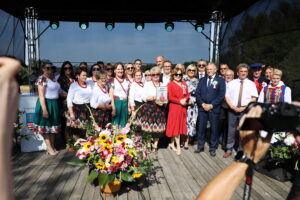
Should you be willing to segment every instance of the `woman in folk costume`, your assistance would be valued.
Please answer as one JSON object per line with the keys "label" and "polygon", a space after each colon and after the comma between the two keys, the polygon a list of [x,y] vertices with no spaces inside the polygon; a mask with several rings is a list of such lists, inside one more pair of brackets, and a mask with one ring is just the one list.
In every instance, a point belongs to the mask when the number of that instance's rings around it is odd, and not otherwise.
{"label": "woman in folk costume", "polygon": [[128,120],[128,115],[130,112],[130,108],[128,102],[128,98],[129,88],[130,82],[126,80],[125,75],[124,65],[121,63],[116,63],[114,66],[115,77],[111,83],[112,87],[112,91],[114,100],[115,108],[116,106],[116,111],[115,115],[112,119],[112,123],[116,125],[118,125],[124,128]]}
{"label": "woman in folk costume", "polygon": [[54,146],[54,141],[55,139],[54,134],[59,133],[60,129],[60,122],[58,101],[59,95],[61,91],[59,83],[55,79],[52,72],[52,62],[45,62],[42,67],[43,74],[37,79],[36,83],[38,90],[39,97],[36,103],[35,112],[35,129],[34,131],[39,133],[43,135],[47,149],[47,154],[53,155],[57,155],[58,153]]}
{"label": "woman in folk costume", "polygon": [[285,85],[283,83],[281,80],[282,75],[282,71],[278,69],[273,69],[272,73],[271,74],[271,83],[263,88],[259,96],[258,101],[258,102],[265,103],[273,103],[284,102],[291,103],[291,89]]}

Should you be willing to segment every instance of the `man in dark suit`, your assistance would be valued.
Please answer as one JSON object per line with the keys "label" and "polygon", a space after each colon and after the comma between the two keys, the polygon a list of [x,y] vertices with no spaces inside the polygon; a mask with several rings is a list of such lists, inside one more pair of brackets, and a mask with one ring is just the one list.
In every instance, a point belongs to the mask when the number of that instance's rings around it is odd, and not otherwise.
{"label": "man in dark suit", "polygon": [[206,75],[206,74],[205,70],[207,65],[207,61],[203,59],[200,59],[197,63],[198,74],[197,74],[196,78],[200,79],[205,77]]}
{"label": "man in dark suit", "polygon": [[199,108],[198,112],[198,128],[197,132],[198,138],[198,147],[195,153],[199,153],[204,151],[205,139],[206,128],[207,122],[209,119],[211,128],[210,137],[210,155],[215,156],[218,143],[218,127],[221,105],[223,101],[225,96],[225,92],[226,88],[224,79],[216,75],[217,69],[216,65],[213,63],[209,63],[206,68],[207,76],[201,79],[200,80],[196,90],[196,100]]}

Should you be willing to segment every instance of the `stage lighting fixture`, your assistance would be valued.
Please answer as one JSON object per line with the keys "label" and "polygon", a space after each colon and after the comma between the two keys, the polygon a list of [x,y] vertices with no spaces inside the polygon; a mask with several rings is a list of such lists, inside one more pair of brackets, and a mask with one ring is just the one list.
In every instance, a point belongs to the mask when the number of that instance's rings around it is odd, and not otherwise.
{"label": "stage lighting fixture", "polygon": [[59,28],[59,22],[57,21],[50,21],[50,25],[48,25],[52,28],[51,29],[55,30]]}
{"label": "stage lighting fixture", "polygon": [[174,28],[174,23],[170,22],[168,22],[165,24],[165,28],[167,32],[171,32]]}
{"label": "stage lighting fixture", "polygon": [[80,21],[79,26],[82,30],[85,30],[89,27],[89,23],[87,22],[81,22]]}
{"label": "stage lighting fixture", "polygon": [[115,25],[114,23],[107,23],[109,22],[105,23],[105,26],[108,31],[110,31],[114,29]]}
{"label": "stage lighting fixture", "polygon": [[197,23],[195,26],[195,30],[200,33],[201,32],[204,30],[204,25],[201,23]]}
{"label": "stage lighting fixture", "polygon": [[138,31],[142,31],[144,28],[144,23],[137,23],[136,22],[135,27]]}

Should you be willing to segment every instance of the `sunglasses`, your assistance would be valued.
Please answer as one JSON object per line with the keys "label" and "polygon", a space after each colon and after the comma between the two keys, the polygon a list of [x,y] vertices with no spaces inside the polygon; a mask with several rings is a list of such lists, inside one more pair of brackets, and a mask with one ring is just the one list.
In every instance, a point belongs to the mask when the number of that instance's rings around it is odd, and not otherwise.
{"label": "sunglasses", "polygon": [[45,67],[46,70],[50,70],[55,69],[54,67]]}
{"label": "sunglasses", "polygon": [[182,74],[176,74],[178,73],[174,74],[174,76],[178,76],[182,77],[184,75]]}
{"label": "sunglasses", "polygon": [[112,72],[113,68],[107,68],[107,70],[111,70]]}
{"label": "sunglasses", "polygon": [[100,71],[100,68],[93,68],[92,71]]}
{"label": "sunglasses", "polygon": [[125,69],[130,70],[135,69],[132,67],[129,67]]}
{"label": "sunglasses", "polygon": [[148,76],[152,76],[150,74],[146,74],[143,76],[147,77]]}
{"label": "sunglasses", "polygon": [[199,64],[196,66],[201,67],[206,67],[206,64]]}
{"label": "sunglasses", "polygon": [[156,73],[158,74],[151,74],[151,76],[160,76],[160,74]]}
{"label": "sunglasses", "polygon": [[196,70],[188,69],[189,72],[196,72]]}
{"label": "sunglasses", "polygon": [[73,68],[71,67],[65,67],[64,70],[71,70]]}

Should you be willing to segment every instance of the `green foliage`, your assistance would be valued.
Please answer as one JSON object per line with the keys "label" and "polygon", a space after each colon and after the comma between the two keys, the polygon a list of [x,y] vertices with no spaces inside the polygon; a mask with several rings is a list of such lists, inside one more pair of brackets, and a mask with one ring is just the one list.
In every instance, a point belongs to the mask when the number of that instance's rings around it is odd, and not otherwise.
{"label": "green foliage", "polygon": [[[228,64],[232,69],[240,63],[250,63],[261,62],[280,69],[283,70],[283,80],[285,84],[291,87],[292,85],[292,80],[299,79],[300,69],[298,65],[300,61],[300,57],[298,56],[300,48],[300,40],[299,19],[300,13],[299,2],[291,0],[289,1],[278,1],[271,3],[277,5],[269,8],[272,10],[266,10],[263,12],[256,15],[249,11],[243,18],[240,24],[229,25],[230,28],[237,27],[228,39],[221,47],[220,51],[221,51],[220,61]],[[293,96],[300,94],[299,86],[292,91]]]}

